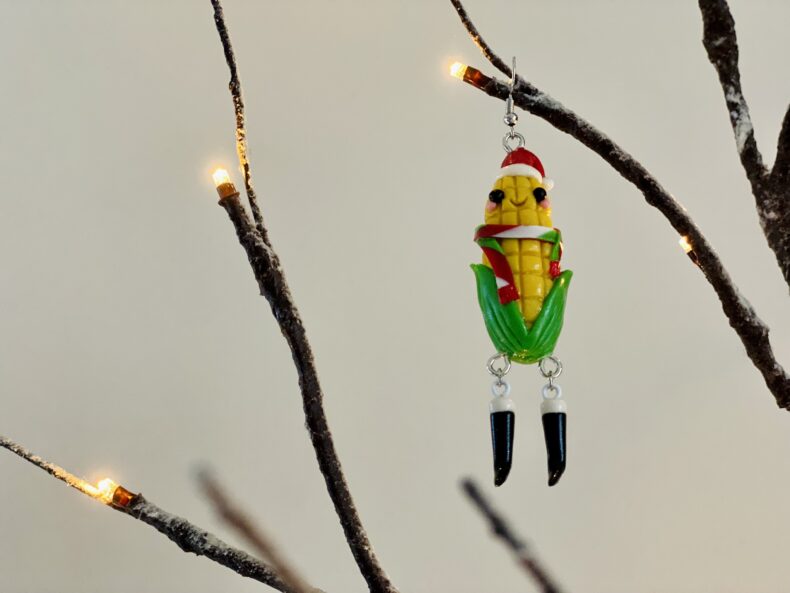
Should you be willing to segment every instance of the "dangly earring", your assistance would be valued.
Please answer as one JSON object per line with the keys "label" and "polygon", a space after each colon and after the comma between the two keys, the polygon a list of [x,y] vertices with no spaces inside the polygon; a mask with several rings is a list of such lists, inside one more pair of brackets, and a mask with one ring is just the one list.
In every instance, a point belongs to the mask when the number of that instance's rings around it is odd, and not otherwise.
{"label": "dangly earring", "polygon": [[504,483],[512,466],[515,420],[515,404],[510,396],[511,388],[505,377],[511,369],[511,363],[537,364],[542,375],[548,381],[542,390],[541,413],[547,452],[549,486],[556,485],[565,470],[567,409],[560,386],[555,382],[564,369],[553,353],[562,328],[566,298],[572,274],[570,270],[561,271],[562,239],[560,231],[552,225],[549,192],[553,187],[539,158],[524,147],[525,137],[514,130],[519,117],[513,110],[513,93],[516,83],[516,63],[514,58],[504,121],[509,128],[502,141],[507,153],[486,203],[484,224],[476,228],[475,240],[483,252],[483,263],[471,265],[476,277],[478,299],[488,333],[497,352],[488,360],[487,369],[495,378],[489,407],[494,463],[494,483],[498,486]]}

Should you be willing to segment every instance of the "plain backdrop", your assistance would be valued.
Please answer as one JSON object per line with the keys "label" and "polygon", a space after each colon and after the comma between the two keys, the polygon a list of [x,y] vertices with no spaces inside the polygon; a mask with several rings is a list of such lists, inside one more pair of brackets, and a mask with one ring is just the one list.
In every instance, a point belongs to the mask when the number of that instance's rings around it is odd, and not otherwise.
{"label": "plain backdrop", "polygon": [[[470,264],[481,256],[471,237],[502,156],[503,104],[447,76],[448,65],[456,58],[494,74],[466,35],[448,2],[226,0],[225,8],[246,94],[251,157],[263,210],[315,349],[329,419],[350,487],[381,562],[402,592],[534,591],[458,490],[461,476],[477,477],[569,592],[602,593],[788,591],[790,414],[779,410],[728,324],[709,285],[681,251],[669,224],[597,156],[540,120],[523,113],[519,126],[554,180],[554,220],[565,236],[565,267],[575,270],[559,354],[567,366],[561,382],[569,407],[569,465],[560,485],[549,490],[538,410],[541,380],[534,367],[517,367],[510,377],[519,409],[514,468],[505,487],[493,489],[484,363],[492,351],[477,306]],[[0,33],[2,206],[0,217],[0,431],[91,481],[107,476],[238,544],[213,515],[193,482],[195,466],[208,464],[313,583],[331,593],[364,591],[313,458],[289,353],[215,195],[209,172],[219,163],[237,173],[228,75],[208,1],[3,1]],[[518,55],[520,73],[596,124],[641,160],[690,211],[721,255],[737,284],[770,326],[778,358],[790,362],[788,290],[760,231],[749,189],[739,165],[720,87],[701,45],[701,18],[693,0],[572,2],[468,0],[468,10],[501,56]],[[260,591],[263,586],[180,550],[152,529],[84,497],[7,452],[0,451],[0,590],[4,593],[195,593]],[[734,0],[744,87],[764,156],[771,163],[780,122],[790,96],[788,2]]]}

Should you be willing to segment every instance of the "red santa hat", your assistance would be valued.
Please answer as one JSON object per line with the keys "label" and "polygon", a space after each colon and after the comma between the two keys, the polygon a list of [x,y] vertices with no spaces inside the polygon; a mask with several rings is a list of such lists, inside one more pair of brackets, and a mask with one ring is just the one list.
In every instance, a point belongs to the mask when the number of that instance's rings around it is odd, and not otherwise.
{"label": "red santa hat", "polygon": [[554,186],[552,179],[545,178],[545,170],[540,160],[534,153],[522,147],[510,151],[503,161],[497,179],[507,176],[526,176],[535,178],[549,190]]}

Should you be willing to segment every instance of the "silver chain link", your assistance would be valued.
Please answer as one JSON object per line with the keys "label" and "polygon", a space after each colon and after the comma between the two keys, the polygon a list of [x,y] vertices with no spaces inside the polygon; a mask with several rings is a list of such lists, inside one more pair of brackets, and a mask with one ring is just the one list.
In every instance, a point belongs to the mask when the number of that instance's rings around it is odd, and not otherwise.
{"label": "silver chain link", "polygon": [[[509,387],[504,378],[511,369],[512,364],[506,354],[502,353],[497,353],[490,357],[486,364],[487,371],[496,378],[492,386],[492,390],[496,396],[509,392]],[[497,362],[502,362],[501,366],[497,366]]]}
{"label": "silver chain link", "polygon": [[[507,355],[503,353],[496,353],[487,360],[486,367],[488,372],[499,379],[503,378],[511,369],[512,364]],[[502,361],[503,365],[499,369],[496,365],[497,361]]]}
{"label": "silver chain link", "polygon": [[548,380],[548,386],[552,391],[554,388],[554,381],[563,373],[563,366],[559,358],[552,355],[540,359],[538,366],[541,375]]}

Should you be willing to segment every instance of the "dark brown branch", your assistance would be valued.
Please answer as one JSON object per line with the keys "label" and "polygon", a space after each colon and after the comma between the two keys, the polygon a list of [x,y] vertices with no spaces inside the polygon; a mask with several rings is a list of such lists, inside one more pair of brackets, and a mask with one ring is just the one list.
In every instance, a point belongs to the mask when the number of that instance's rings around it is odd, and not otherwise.
{"label": "dark brown branch", "polygon": [[237,120],[237,145],[240,162],[245,173],[245,186],[255,219],[255,224],[250,220],[238,199],[238,194],[220,201],[233,222],[240,242],[247,254],[261,293],[267,300],[289,346],[298,375],[307,427],[320,469],[349,546],[361,573],[371,591],[377,593],[397,593],[378,561],[360,519],[341,467],[323,407],[323,394],[319,381],[312,351],[298,310],[292,297],[277,255],[272,246],[260,213],[255,217],[255,197],[252,189],[250,167],[246,153],[246,136],[243,123],[243,107],[241,103],[241,87],[220,0],[211,0],[216,24],[231,73],[231,88]]}
{"label": "dark brown branch", "polygon": [[264,239],[268,241],[266,230],[263,224],[263,220],[252,181],[251,170],[247,153],[247,148],[244,104],[242,94],[242,89],[239,77],[234,53],[227,28],[224,19],[224,15],[220,0],[211,0],[214,12],[214,21],[219,34],[225,57],[230,73],[229,89],[232,97],[236,122],[236,146],[239,162],[243,172],[245,191],[256,226]]}
{"label": "dark brown branch", "polygon": [[743,168],[753,188],[759,188],[767,174],[756,140],[748,106],[742,91],[738,62],[739,56],[734,20],[726,0],[698,0],[703,19],[703,43],[709,59],[716,70],[724,95],[732,128],[735,136],[736,145]]}
{"label": "dark brown branch", "polygon": [[261,559],[267,560],[289,589],[295,593],[318,593],[318,590],[309,587],[304,580],[279,551],[266,535],[252,521],[246,514],[232,503],[218,482],[208,472],[201,472],[198,477],[199,483],[214,509],[223,521],[245,539],[258,554]]}
{"label": "dark brown branch", "polygon": [[777,144],[777,153],[772,172],[772,183],[778,187],[787,187],[790,183],[790,106],[788,106],[782,124]]}
{"label": "dark brown branch", "polygon": [[511,69],[491,48],[480,34],[477,29],[460,0],[450,0],[466,30],[485,58],[496,68],[508,77],[512,76]]}
{"label": "dark brown branch", "polygon": [[[186,520],[162,509],[138,494],[127,507],[121,507],[110,504],[106,505],[153,527],[171,540],[184,551],[205,557],[226,567],[240,575],[259,581],[285,593],[300,593],[288,588],[271,567],[246,553],[225,543],[216,536],[192,524]],[[37,456],[19,444],[7,438],[0,436],[0,446],[12,452],[72,487],[93,498],[97,498],[96,489],[88,483],[60,467]]]}
{"label": "dark brown branch", "polygon": [[560,593],[561,589],[553,580],[537,558],[531,551],[526,543],[513,529],[506,520],[491,504],[485,497],[473,479],[468,478],[462,481],[462,489],[476,508],[487,521],[493,535],[500,539],[511,551],[519,564],[543,593]]}
{"label": "dark brown branch", "polygon": [[[518,83],[514,95],[515,105],[545,120],[559,130],[568,134],[600,156],[622,176],[639,189],[648,204],[659,210],[678,234],[687,236],[698,258],[700,268],[718,296],[727,319],[741,340],[750,359],[762,375],[766,384],[781,408],[790,409],[790,377],[776,360],[768,337],[769,328],[757,315],[750,303],[741,295],[718,256],[686,210],[641,164],[597,128],[533,85]],[[492,78],[481,90],[492,97],[504,100],[508,93],[507,85]],[[469,31],[476,38],[476,42],[494,55],[474,28]],[[455,7],[461,3],[457,0],[450,0]]]}
{"label": "dark brown branch", "polygon": [[314,362],[312,351],[296,306],[293,301],[278,259],[271,247],[264,242],[243,207],[237,195],[219,201],[227,212],[236,230],[239,241],[245,250],[262,295],[266,298],[292,352],[292,357],[298,373],[307,428],[314,448],[319,466],[349,546],[360,570],[372,593],[398,593],[379,564],[359,517],[344,476],[335,448],[322,403],[323,396]]}
{"label": "dark brown branch", "polygon": [[206,557],[228,568],[241,575],[259,581],[285,593],[299,593],[286,585],[273,568],[243,551],[230,546],[212,534],[192,524],[185,519],[169,513],[147,500],[139,494],[127,508],[112,507],[153,527],[178,545],[183,551]]}
{"label": "dark brown branch", "polygon": [[748,107],[742,92],[738,62],[739,54],[734,20],[726,0],[698,0],[703,20],[703,44],[710,60],[717,72],[724,95],[742,166],[751,185],[759,220],[768,244],[774,253],[786,282],[790,287],[790,185],[788,181],[790,165],[790,109],[785,117],[779,137],[776,160],[769,176],[757,146]]}

